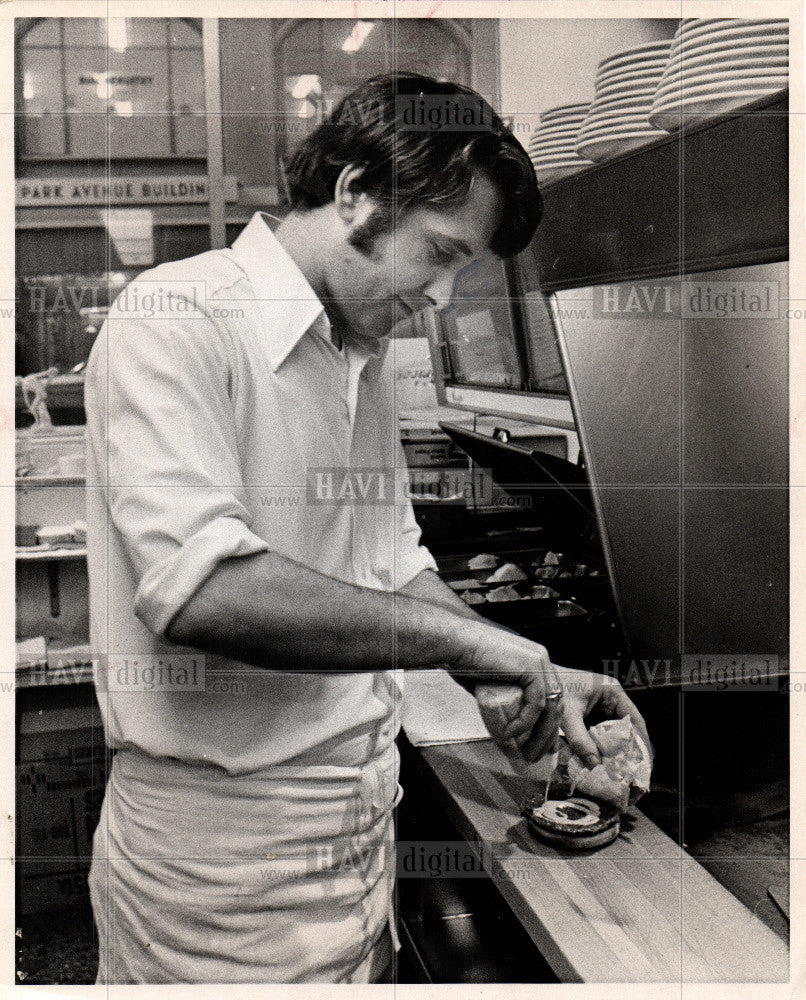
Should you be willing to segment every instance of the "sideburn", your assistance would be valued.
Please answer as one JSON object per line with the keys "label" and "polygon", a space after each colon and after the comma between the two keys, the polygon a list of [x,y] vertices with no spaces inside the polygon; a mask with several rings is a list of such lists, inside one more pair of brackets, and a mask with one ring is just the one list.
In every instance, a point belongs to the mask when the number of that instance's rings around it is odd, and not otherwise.
{"label": "sideburn", "polygon": [[372,257],[379,237],[387,234],[394,228],[396,220],[395,213],[390,206],[379,205],[365,221],[354,229],[348,237],[347,243],[365,257]]}

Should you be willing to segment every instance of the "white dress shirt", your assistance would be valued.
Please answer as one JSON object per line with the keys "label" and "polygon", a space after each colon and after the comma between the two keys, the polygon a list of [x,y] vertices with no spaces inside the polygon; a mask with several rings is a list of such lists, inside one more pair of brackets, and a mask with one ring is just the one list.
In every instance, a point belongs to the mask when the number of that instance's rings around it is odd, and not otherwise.
{"label": "white dress shirt", "polygon": [[398,674],[295,673],[284,670],[267,649],[266,669],[172,645],[164,637],[169,622],[223,559],[273,550],[341,581],[387,591],[398,590],[426,568],[436,568],[431,556],[419,543],[420,534],[409,502],[389,502],[391,480],[405,468],[393,405],[394,382],[384,341],[335,348],[323,305],[258,212],[230,248],[159,266],[140,275],[117,300],[93,347],[87,370],[87,501],[92,645],[99,655],[96,685],[109,743],[183,761],[216,764],[236,775],[283,763],[329,763],[343,742],[380,727],[384,743],[394,736],[399,721],[393,698]]}

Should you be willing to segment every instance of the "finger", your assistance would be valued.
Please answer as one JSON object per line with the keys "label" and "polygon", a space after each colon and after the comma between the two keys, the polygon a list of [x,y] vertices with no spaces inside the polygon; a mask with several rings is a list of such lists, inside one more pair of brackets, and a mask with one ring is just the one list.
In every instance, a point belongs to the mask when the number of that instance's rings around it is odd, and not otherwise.
{"label": "finger", "polygon": [[551,664],[547,649],[539,644],[532,644],[534,660],[532,668],[521,676],[523,696],[519,715],[508,730],[510,737],[525,736],[530,734],[546,707],[546,689],[550,686],[555,690],[562,690],[555,667]]}
{"label": "finger", "polygon": [[542,675],[536,674],[528,678],[522,688],[522,699],[517,716],[510,721],[505,730],[505,737],[510,739],[529,734],[532,730],[543,712],[546,706],[544,679]]}
{"label": "finger", "polygon": [[558,672],[553,663],[547,659],[545,674],[545,689],[546,707],[520,750],[527,760],[535,761],[545,754],[553,752],[558,745],[560,725],[563,717],[563,689]]}
{"label": "finger", "polygon": [[589,733],[585,723],[581,708],[578,703],[569,702],[565,706],[563,718],[563,726],[566,739],[573,753],[581,759],[587,767],[591,768],[601,763],[601,758],[597,747]]}
{"label": "finger", "polygon": [[558,745],[560,726],[563,716],[562,694],[560,697],[548,699],[545,709],[530,735],[521,747],[521,754],[529,761],[537,760],[546,754],[554,752]]}
{"label": "finger", "polygon": [[523,696],[520,686],[513,684],[497,684],[484,683],[476,685],[475,697],[483,720],[493,739],[505,739],[504,732],[510,722],[518,716]]}
{"label": "finger", "polygon": [[622,717],[629,716],[635,728],[645,744],[650,754],[650,757],[654,759],[654,748],[650,740],[644,719],[637,707],[622,688],[620,686],[616,699],[617,717]]}

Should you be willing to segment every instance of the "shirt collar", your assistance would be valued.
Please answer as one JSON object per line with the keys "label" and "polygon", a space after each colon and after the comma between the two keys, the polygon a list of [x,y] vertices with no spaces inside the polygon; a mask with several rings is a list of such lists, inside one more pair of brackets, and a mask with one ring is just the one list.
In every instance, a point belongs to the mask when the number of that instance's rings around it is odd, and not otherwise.
{"label": "shirt collar", "polygon": [[[332,346],[331,326],[323,305],[299,268],[271,231],[264,213],[257,211],[233,243],[231,252],[239,265],[246,274],[256,293],[255,304],[271,338],[270,351],[272,368],[276,372],[308,329],[316,332]],[[375,339],[363,338],[355,344],[346,344],[341,348],[364,362],[374,359],[383,360],[387,352],[388,337]],[[281,290],[281,295],[271,294],[277,289]]]}
{"label": "shirt collar", "polygon": [[251,283],[256,294],[255,305],[270,337],[269,348],[273,370],[277,371],[304,334],[312,328],[330,341],[330,326],[323,305],[297,265],[275,237],[262,212],[256,212],[234,242],[231,252]]}

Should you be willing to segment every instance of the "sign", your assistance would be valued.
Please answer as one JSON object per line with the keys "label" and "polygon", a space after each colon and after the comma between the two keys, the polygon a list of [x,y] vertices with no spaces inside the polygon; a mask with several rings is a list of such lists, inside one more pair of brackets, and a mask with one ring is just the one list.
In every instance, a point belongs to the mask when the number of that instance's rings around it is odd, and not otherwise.
{"label": "sign", "polygon": [[[108,204],[119,205],[191,204],[209,202],[208,181],[206,175],[171,175],[156,174],[150,175],[90,179],[82,177],[23,178],[16,181],[16,207],[104,206]],[[224,193],[226,202],[236,202],[238,198],[237,178],[229,175],[224,177]]]}

